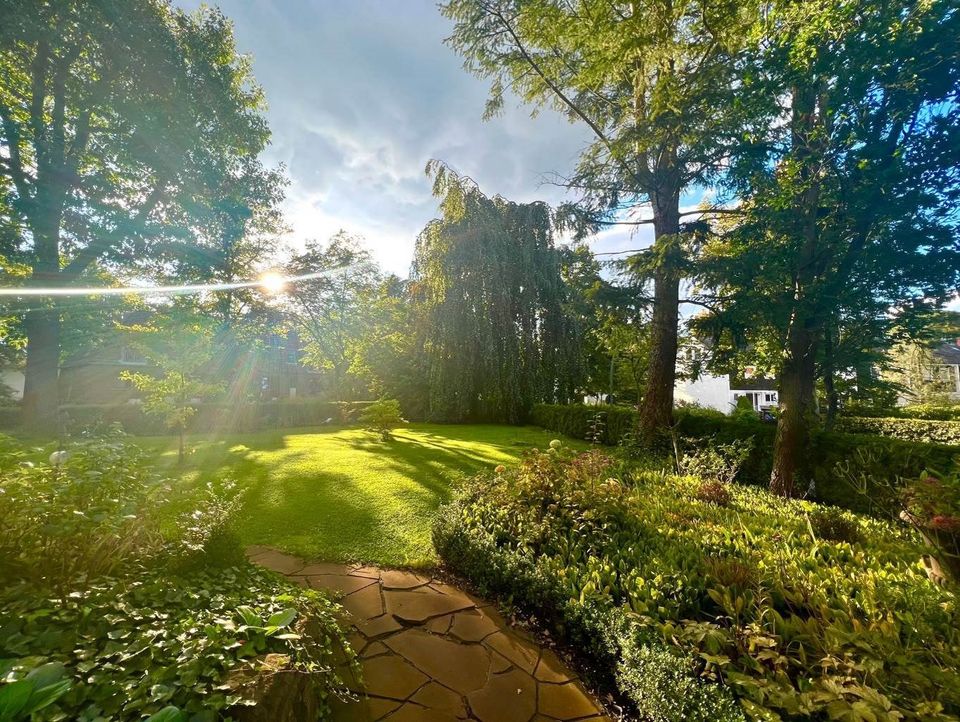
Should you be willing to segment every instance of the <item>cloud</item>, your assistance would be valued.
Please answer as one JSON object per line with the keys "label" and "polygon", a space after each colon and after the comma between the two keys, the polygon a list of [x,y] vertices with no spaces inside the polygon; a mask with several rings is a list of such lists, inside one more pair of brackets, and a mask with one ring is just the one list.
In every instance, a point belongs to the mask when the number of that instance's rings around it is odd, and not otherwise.
{"label": "cloud", "polygon": [[[341,228],[362,235],[385,269],[405,275],[409,269],[416,235],[437,212],[423,168],[429,159],[438,158],[477,181],[484,192],[520,201],[542,200],[555,204],[567,198],[565,190],[542,182],[547,173],[568,174],[590,139],[589,131],[549,111],[531,119],[530,109],[509,103],[502,117],[482,122],[488,83],[465,72],[457,55],[442,43],[452,29],[432,2],[365,0],[218,0],[219,7],[233,20],[239,51],[252,54],[254,74],[265,90],[273,141],[264,157],[269,164],[284,163],[291,179],[285,210],[292,232],[285,241],[294,248],[308,238],[324,239]],[[643,227],[632,240],[628,229],[620,227],[597,237],[596,250],[621,250],[639,241],[649,242],[649,229]],[[196,7],[200,0],[182,0],[183,7]]]}

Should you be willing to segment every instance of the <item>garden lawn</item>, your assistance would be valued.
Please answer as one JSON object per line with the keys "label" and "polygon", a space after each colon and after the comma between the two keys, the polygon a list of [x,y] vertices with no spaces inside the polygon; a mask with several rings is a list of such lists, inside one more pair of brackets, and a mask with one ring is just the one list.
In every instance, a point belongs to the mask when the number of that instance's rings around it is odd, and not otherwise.
{"label": "garden lawn", "polygon": [[184,502],[175,512],[187,511],[194,493],[211,481],[233,479],[244,494],[244,505],[235,526],[242,543],[272,546],[308,559],[331,561],[361,561],[387,566],[424,567],[437,562],[429,534],[436,508],[449,497],[455,479],[516,461],[525,450],[537,446],[543,448],[558,434],[533,427],[410,424],[396,431],[391,442],[380,442],[375,434],[354,428],[321,430],[284,430],[188,439],[193,451],[181,470],[176,467],[176,440],[170,437],[141,439],[140,444],[155,451],[169,472],[181,480]]}

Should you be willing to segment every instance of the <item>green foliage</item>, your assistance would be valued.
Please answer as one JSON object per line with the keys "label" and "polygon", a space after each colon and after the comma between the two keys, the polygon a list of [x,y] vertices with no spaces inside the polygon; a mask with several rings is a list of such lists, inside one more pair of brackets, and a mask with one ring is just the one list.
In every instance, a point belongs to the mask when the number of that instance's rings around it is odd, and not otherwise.
{"label": "green foliage", "polygon": [[379,434],[381,440],[386,441],[392,439],[391,430],[403,423],[399,401],[395,399],[382,399],[368,405],[360,415],[359,420],[364,427]]}
{"label": "green foliage", "polygon": [[929,420],[913,418],[890,418],[845,416],[837,419],[834,427],[837,431],[862,434],[874,434],[909,441],[950,445],[960,445],[960,420]]}
{"label": "green foliage", "polygon": [[417,238],[412,272],[429,386],[428,419],[443,421],[491,421],[517,423],[525,420],[533,403],[571,399],[579,384],[582,371],[578,329],[566,308],[569,294],[561,275],[561,254],[555,247],[550,209],[543,203],[520,204],[485,196],[471,179],[459,176],[441,164],[432,162],[427,169],[434,179],[434,194],[439,198],[444,217],[430,222]]}
{"label": "green foliage", "polygon": [[931,405],[927,404],[911,405],[900,407],[870,407],[856,404],[844,407],[844,415],[857,417],[880,418],[902,418],[935,421],[960,421],[960,404],[942,405]]}
{"label": "green foliage", "polygon": [[720,506],[728,506],[732,498],[730,492],[725,484],[716,480],[707,480],[700,484],[695,493],[695,498],[706,503],[710,503]]}
{"label": "green foliage", "polygon": [[[881,513],[889,502],[890,486],[899,487],[901,480],[916,477],[927,467],[948,470],[955,467],[956,447],[873,436],[821,431],[813,436],[807,455],[814,462],[809,467],[811,490],[815,499],[860,511]],[[737,480],[747,484],[766,485],[770,475],[775,427],[752,419],[738,419],[713,410],[688,407],[676,409],[674,430],[679,438],[697,441],[711,439],[710,443],[722,445],[753,438],[752,449],[740,466]],[[597,408],[582,405],[539,405],[534,408],[532,421],[544,427],[577,438],[586,438],[587,421]],[[627,433],[636,424],[636,411],[621,407],[604,407],[615,432],[605,434],[602,443],[617,444],[617,432]]]}
{"label": "green foliage", "polygon": [[852,515],[834,507],[823,507],[812,511],[809,516],[812,531],[815,539],[821,539],[838,542],[856,543],[862,541],[858,523]]}
{"label": "green foliage", "polygon": [[935,585],[918,562],[924,548],[909,530],[863,516],[845,515],[860,536],[854,543],[811,537],[809,517],[823,508],[808,502],[788,501],[755,488],[729,484],[730,506],[704,504],[696,498],[699,479],[628,470],[595,451],[580,455],[531,452],[518,468],[475,478],[439,516],[433,533],[437,549],[450,568],[474,581],[483,593],[498,593],[554,629],[595,661],[639,710],[655,719],[817,718],[861,720],[954,719],[960,712],[960,617],[955,588]]}
{"label": "green foliage", "polygon": [[264,655],[283,654],[282,669],[310,673],[312,689],[324,709],[329,694],[346,692],[331,666],[335,654],[349,662],[351,655],[335,621],[336,608],[328,600],[247,565],[229,530],[239,503],[230,483],[210,485],[172,525],[163,512],[184,495],[158,474],[156,462],[119,434],[83,439],[50,456],[51,449],[25,448],[16,440],[0,436],[0,519],[5,531],[0,540],[0,704],[0,719],[141,719],[171,706],[207,719],[253,701],[253,682],[267,673]]}
{"label": "green foliage", "polygon": [[678,462],[678,469],[680,473],[722,483],[733,483],[736,479],[741,467],[751,454],[753,443],[752,437],[744,440],[735,440],[725,444],[718,443],[709,437],[697,441],[691,450],[683,455]]}

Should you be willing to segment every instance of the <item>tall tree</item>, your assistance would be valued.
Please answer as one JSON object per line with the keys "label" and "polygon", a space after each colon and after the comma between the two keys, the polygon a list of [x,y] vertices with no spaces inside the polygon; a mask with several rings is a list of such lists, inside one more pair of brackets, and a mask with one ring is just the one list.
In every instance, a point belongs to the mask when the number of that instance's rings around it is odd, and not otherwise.
{"label": "tall tree", "polygon": [[[0,0],[0,191],[0,213],[10,213],[0,227],[16,229],[16,247],[32,270],[27,284],[37,287],[59,287],[71,285],[94,262],[129,268],[148,258],[152,242],[191,235],[193,221],[210,207],[222,182],[241,158],[256,157],[270,136],[262,115],[262,94],[250,78],[248,61],[236,54],[229,22],[218,11],[207,8],[190,15],[162,1]],[[56,415],[61,319],[56,303],[35,302],[25,317],[27,348],[24,412],[29,423],[46,423]]]}
{"label": "tall tree", "polygon": [[560,274],[561,258],[554,246],[550,209],[542,203],[520,204],[485,196],[471,179],[459,176],[441,164],[433,162],[427,166],[434,179],[434,192],[440,199],[444,218],[431,221],[417,238],[412,277],[429,369],[429,416],[439,420],[484,420],[516,423],[523,420],[534,402],[570,400],[579,386],[581,374],[580,345],[575,324],[566,309],[567,290]]}
{"label": "tall tree", "polygon": [[[676,365],[681,274],[689,248],[679,201],[685,190],[709,183],[722,167],[731,145],[744,131],[749,103],[734,101],[738,52],[756,12],[755,2],[687,0],[572,0],[449,0],[441,9],[456,23],[450,42],[466,59],[466,68],[493,81],[487,115],[499,112],[508,89],[536,108],[552,107],[590,128],[595,140],[581,157],[577,170],[567,184],[582,192],[587,225],[617,217],[627,208],[650,207],[656,243],[646,255],[653,286],[650,359],[641,413],[641,431],[648,436],[671,423]],[[743,98],[747,96],[741,83],[735,92]]]}
{"label": "tall tree", "polygon": [[743,330],[741,341],[766,354],[767,364],[780,374],[780,411],[770,488],[787,496],[795,494],[815,416],[814,392],[825,344],[839,323],[871,323],[895,312],[899,322],[940,303],[960,284],[957,202],[960,198],[960,15],[953,0],[919,0],[897,4],[871,0],[867,2],[774,2],[756,32],[754,81],[770,101],[765,134],[738,156],[730,174],[735,192],[742,198],[743,221],[707,247],[716,271],[709,279],[718,292],[719,323]]}
{"label": "tall tree", "polygon": [[340,401],[349,393],[347,377],[359,344],[370,326],[369,300],[380,282],[381,274],[370,253],[357,239],[341,231],[325,245],[309,240],[303,253],[294,256],[285,267],[289,277],[320,273],[318,277],[291,284],[285,291],[286,309],[304,342],[306,361],[315,367],[332,371],[332,388]]}

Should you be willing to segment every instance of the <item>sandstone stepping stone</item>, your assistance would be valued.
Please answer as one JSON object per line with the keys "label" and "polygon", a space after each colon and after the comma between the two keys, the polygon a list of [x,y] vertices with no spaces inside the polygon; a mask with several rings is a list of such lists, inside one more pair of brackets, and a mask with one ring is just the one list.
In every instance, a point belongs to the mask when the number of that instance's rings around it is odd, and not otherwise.
{"label": "sandstone stepping stone", "polygon": [[357,619],[361,621],[384,615],[384,608],[379,584],[371,584],[346,596],[341,600],[341,604]]}
{"label": "sandstone stepping stone", "polygon": [[544,684],[539,684],[539,702],[538,711],[542,714],[560,720],[576,720],[593,715],[600,715],[601,711],[588,695],[578,682],[570,682],[562,685]]}
{"label": "sandstone stepping stone", "polygon": [[568,669],[552,650],[544,649],[541,652],[540,659],[534,673],[537,680],[550,683],[564,683],[576,678]]}
{"label": "sandstone stepping stone", "polygon": [[426,682],[430,681],[428,677],[403,659],[394,655],[383,655],[361,660],[363,679],[368,695],[403,701]]}
{"label": "sandstone stepping stone", "polygon": [[295,574],[305,566],[304,562],[295,557],[275,550],[269,549],[262,553],[255,555],[256,563],[278,573],[286,575]]}
{"label": "sandstone stepping stone", "polygon": [[472,602],[463,595],[456,596],[432,593],[428,591],[392,591],[386,590],[384,594],[388,611],[402,621],[413,623],[422,623],[431,618],[473,607]]}
{"label": "sandstone stepping stone", "polygon": [[345,575],[349,574],[349,569],[346,565],[327,563],[313,563],[305,566],[297,572],[297,576],[330,575]]}
{"label": "sandstone stepping stone", "polygon": [[491,673],[496,674],[501,674],[513,668],[513,664],[499,653],[491,651]]}
{"label": "sandstone stepping stone", "polygon": [[472,713],[483,722],[527,722],[537,710],[536,693],[536,684],[532,677],[517,669],[507,673],[492,676],[485,687],[468,695],[468,700]]}
{"label": "sandstone stepping stone", "polygon": [[319,575],[305,576],[310,587],[319,590],[328,590],[338,592],[341,594],[347,595],[372,585],[376,585],[376,580],[365,577],[361,577],[346,575],[339,575],[323,574]]}
{"label": "sandstone stepping stone", "polygon": [[334,700],[331,704],[332,722],[375,722],[382,719],[387,715],[400,707],[402,702],[386,699],[385,698],[363,698],[357,701],[348,701]]}
{"label": "sandstone stepping stone", "polygon": [[497,624],[482,612],[475,609],[458,612],[453,618],[453,622],[449,629],[449,634],[465,642],[478,642],[498,630]]}
{"label": "sandstone stepping stone", "polygon": [[533,673],[537,666],[539,655],[539,651],[535,646],[511,632],[499,631],[484,639],[484,644],[499,652],[514,664],[529,674]]}
{"label": "sandstone stepping stone", "polygon": [[245,550],[245,555],[249,560],[254,561],[259,556],[267,553],[273,551],[271,548],[258,545],[250,545]]}
{"label": "sandstone stepping stone", "polygon": [[458,722],[457,718],[453,715],[439,710],[431,710],[412,703],[406,703],[383,720],[393,722]]}
{"label": "sandstone stepping stone", "polygon": [[411,572],[399,570],[387,570],[382,572],[380,579],[383,585],[384,589],[412,589],[426,585],[431,581],[430,577],[421,576]]}
{"label": "sandstone stepping stone", "polygon": [[459,718],[467,717],[467,711],[463,699],[460,695],[436,682],[430,682],[419,690],[411,697],[411,701],[420,704],[429,709],[437,710],[449,713]]}
{"label": "sandstone stepping stone", "polygon": [[375,579],[379,579],[381,571],[378,567],[365,565],[352,565],[349,569],[349,574],[356,576],[363,576]]}
{"label": "sandstone stepping stone", "polygon": [[382,642],[376,641],[369,644],[365,647],[360,655],[361,658],[370,658],[382,654],[389,653],[390,651]]}
{"label": "sandstone stepping stone", "polygon": [[384,614],[361,622],[357,624],[357,628],[367,637],[371,639],[377,638],[394,632],[403,628],[401,624],[390,614]]}
{"label": "sandstone stepping stone", "polygon": [[459,693],[465,694],[481,688],[487,683],[490,666],[490,652],[480,645],[464,645],[419,629],[410,629],[387,638],[384,643],[392,650],[406,659],[434,680]]}
{"label": "sandstone stepping stone", "polygon": [[444,616],[436,617],[427,621],[424,626],[428,630],[437,634],[447,634],[454,619],[454,615],[446,615]]}

